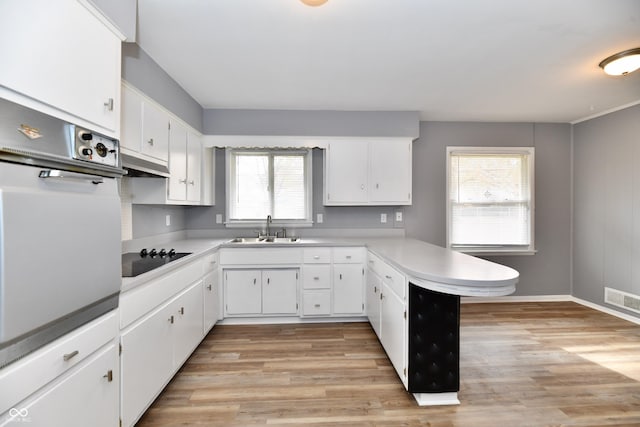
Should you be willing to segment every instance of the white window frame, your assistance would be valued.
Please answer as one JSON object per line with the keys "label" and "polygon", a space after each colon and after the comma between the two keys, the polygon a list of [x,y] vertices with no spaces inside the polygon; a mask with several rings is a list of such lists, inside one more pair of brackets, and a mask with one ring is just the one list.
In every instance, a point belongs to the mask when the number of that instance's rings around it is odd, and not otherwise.
{"label": "white window frame", "polygon": [[[480,255],[532,255],[536,253],[535,244],[535,151],[534,147],[484,147],[462,146],[448,146],[446,149],[446,243],[448,248],[461,252]],[[481,245],[475,246],[453,247],[451,243],[452,229],[452,210],[450,194],[450,184],[451,180],[450,171],[452,154],[489,155],[498,155],[513,154],[526,155],[528,160],[528,166],[527,164],[530,193],[530,210],[529,208],[530,240],[529,245]]]}
{"label": "white window frame", "polygon": [[[312,216],[312,205],[313,201],[312,192],[313,185],[312,164],[312,149],[253,149],[225,148],[225,171],[226,184],[225,182],[226,204],[225,211],[226,219],[225,226],[228,228],[256,228],[256,230],[264,228],[266,223],[266,218],[250,219],[243,220],[237,219],[232,219],[230,213],[230,196],[235,193],[231,190],[232,178],[232,160],[234,155],[239,154],[252,154],[256,155],[261,154],[273,156],[274,155],[304,155],[305,159],[305,219],[273,219],[271,226],[274,228],[283,227],[292,227],[297,228],[310,227],[313,225]],[[273,169],[271,166],[270,171],[270,180],[273,180]]]}

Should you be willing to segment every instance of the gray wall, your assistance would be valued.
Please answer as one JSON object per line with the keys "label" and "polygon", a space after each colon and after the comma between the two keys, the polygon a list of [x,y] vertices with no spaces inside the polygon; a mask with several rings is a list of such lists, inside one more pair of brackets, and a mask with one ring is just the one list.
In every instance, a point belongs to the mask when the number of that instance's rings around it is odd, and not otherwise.
{"label": "gray wall", "polygon": [[[142,238],[186,229],[186,217],[184,208],[175,206],[134,205],[132,207],[132,215],[133,239]],[[170,226],[166,226],[166,215],[171,215]]]}
{"label": "gray wall", "polygon": [[380,137],[397,136],[405,136],[415,138],[419,137],[419,113],[414,111],[304,111],[282,110],[248,110],[206,109],[203,114],[204,118],[204,133],[212,135],[273,135],[314,136],[376,136]]}
{"label": "gray wall", "polygon": [[199,131],[203,131],[203,110],[201,106],[147,54],[136,43],[123,43],[122,50],[122,78],[143,92],[148,96]]}
{"label": "gray wall", "polygon": [[573,294],[578,297],[604,306],[604,286],[640,295],[640,104],[632,107],[574,125],[574,179]]}
{"label": "gray wall", "polygon": [[419,140],[414,143],[413,166],[413,205],[405,208],[405,229],[407,236],[416,238],[442,246],[446,245],[446,146],[535,146],[535,233],[537,254],[530,256],[512,256],[488,257],[488,259],[510,266],[518,270],[521,276],[515,295],[570,295],[571,163],[571,126],[566,124],[496,123],[421,122]]}

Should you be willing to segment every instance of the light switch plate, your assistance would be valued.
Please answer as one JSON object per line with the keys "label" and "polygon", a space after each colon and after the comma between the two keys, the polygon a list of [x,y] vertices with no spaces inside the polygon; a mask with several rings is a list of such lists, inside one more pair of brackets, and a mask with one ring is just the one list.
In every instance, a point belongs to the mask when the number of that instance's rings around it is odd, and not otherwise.
{"label": "light switch plate", "polygon": [[380,220],[381,223],[386,223],[387,221],[387,214],[385,213],[381,213]]}
{"label": "light switch plate", "polygon": [[317,221],[315,222],[319,223],[323,223],[323,215],[322,213],[318,213],[317,216]]}
{"label": "light switch plate", "polygon": [[170,226],[171,224],[171,217],[168,213],[166,216],[166,226]]}
{"label": "light switch plate", "polygon": [[402,222],[403,220],[403,212],[401,211],[396,211],[395,216],[396,223],[397,222]]}
{"label": "light switch plate", "polygon": [[222,214],[216,214],[216,224],[221,224],[222,222]]}

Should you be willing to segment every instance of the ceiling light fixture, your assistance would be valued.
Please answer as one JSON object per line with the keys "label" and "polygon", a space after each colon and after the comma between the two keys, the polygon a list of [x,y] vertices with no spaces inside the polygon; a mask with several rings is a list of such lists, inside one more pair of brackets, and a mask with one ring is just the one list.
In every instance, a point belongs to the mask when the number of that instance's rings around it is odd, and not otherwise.
{"label": "ceiling light fixture", "polygon": [[601,61],[599,65],[607,74],[616,76],[628,74],[640,68],[640,48],[634,48],[621,52],[617,53]]}
{"label": "ceiling light fixture", "polygon": [[329,0],[299,0],[306,5],[311,6],[320,6],[326,3]]}

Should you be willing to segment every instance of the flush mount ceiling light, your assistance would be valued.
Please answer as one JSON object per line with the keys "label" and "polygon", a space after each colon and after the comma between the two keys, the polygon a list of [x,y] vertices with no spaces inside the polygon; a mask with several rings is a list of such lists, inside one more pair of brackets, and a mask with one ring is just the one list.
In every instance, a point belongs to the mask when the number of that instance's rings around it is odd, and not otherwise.
{"label": "flush mount ceiling light", "polygon": [[306,5],[311,6],[320,6],[326,3],[329,0],[299,0]]}
{"label": "flush mount ceiling light", "polygon": [[640,68],[640,48],[634,48],[621,52],[617,53],[603,60],[599,65],[607,74],[616,76],[628,74]]}

